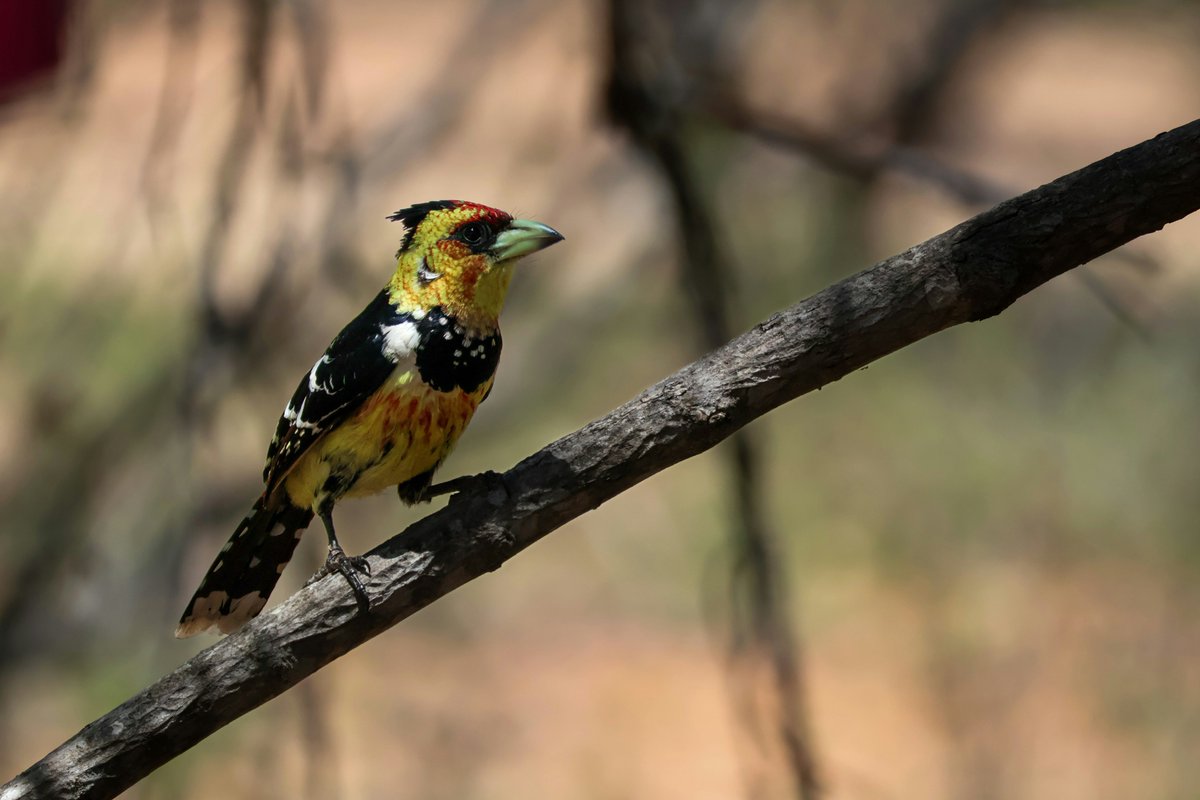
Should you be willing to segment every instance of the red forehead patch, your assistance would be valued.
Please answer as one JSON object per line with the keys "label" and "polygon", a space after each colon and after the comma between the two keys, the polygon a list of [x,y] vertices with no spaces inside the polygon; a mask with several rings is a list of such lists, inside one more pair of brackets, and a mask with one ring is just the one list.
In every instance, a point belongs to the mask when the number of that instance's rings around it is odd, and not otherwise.
{"label": "red forehead patch", "polygon": [[506,212],[499,209],[481,204],[468,201],[452,201],[457,209],[476,212],[470,216],[476,219],[480,219],[497,226],[506,224],[512,220],[512,216]]}

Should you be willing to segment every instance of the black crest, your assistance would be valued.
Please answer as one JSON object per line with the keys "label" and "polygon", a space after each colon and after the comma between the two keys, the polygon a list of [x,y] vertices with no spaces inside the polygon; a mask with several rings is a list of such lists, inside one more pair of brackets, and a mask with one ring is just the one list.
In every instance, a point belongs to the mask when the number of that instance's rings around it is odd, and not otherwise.
{"label": "black crest", "polygon": [[457,207],[458,202],[451,200],[422,202],[400,210],[388,216],[388,220],[401,222],[406,227],[406,232],[399,249],[397,255],[409,247],[416,229],[429,213],[440,210],[447,210]]}

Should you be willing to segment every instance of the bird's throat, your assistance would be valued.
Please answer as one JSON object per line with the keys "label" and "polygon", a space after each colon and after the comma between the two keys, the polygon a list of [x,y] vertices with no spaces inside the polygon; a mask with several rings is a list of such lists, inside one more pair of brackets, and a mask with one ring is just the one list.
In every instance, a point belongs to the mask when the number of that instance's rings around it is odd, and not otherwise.
{"label": "bird's throat", "polygon": [[467,327],[477,330],[492,330],[496,328],[512,277],[512,265],[508,263],[488,263],[483,259],[467,259],[452,263],[404,263],[407,259],[402,257],[400,265],[388,286],[389,296],[393,304],[402,311],[433,308],[439,306]]}

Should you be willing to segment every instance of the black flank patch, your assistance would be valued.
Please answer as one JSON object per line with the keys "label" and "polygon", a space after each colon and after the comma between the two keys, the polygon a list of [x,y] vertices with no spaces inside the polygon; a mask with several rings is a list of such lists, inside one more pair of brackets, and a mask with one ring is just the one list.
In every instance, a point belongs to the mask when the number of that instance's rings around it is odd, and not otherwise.
{"label": "black flank patch", "polygon": [[417,365],[421,378],[437,391],[446,392],[459,388],[468,393],[472,392],[494,375],[499,359],[502,343],[500,331],[481,332],[468,330],[454,318],[444,313],[441,307],[434,307],[417,324],[420,340],[417,351]]}
{"label": "black flank patch", "polygon": [[324,482],[321,490],[323,494],[336,498],[341,496],[353,483],[358,474],[351,475],[344,472],[333,472]]}
{"label": "black flank patch", "polygon": [[408,480],[399,484],[397,488],[398,495],[405,504],[413,505],[423,500],[426,491],[432,483],[437,466]]}

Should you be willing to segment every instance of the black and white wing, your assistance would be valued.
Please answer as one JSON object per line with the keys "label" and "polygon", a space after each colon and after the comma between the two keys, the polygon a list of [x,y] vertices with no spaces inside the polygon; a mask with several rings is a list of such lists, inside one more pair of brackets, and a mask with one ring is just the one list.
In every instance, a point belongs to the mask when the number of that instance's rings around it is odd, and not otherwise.
{"label": "black and white wing", "polygon": [[326,351],[301,381],[278,423],[276,432],[269,449],[263,475],[268,494],[275,490],[300,458],[320,437],[350,416],[385,382],[401,360],[414,356],[419,336],[411,315],[400,312],[390,304],[386,289],[337,335]]}

